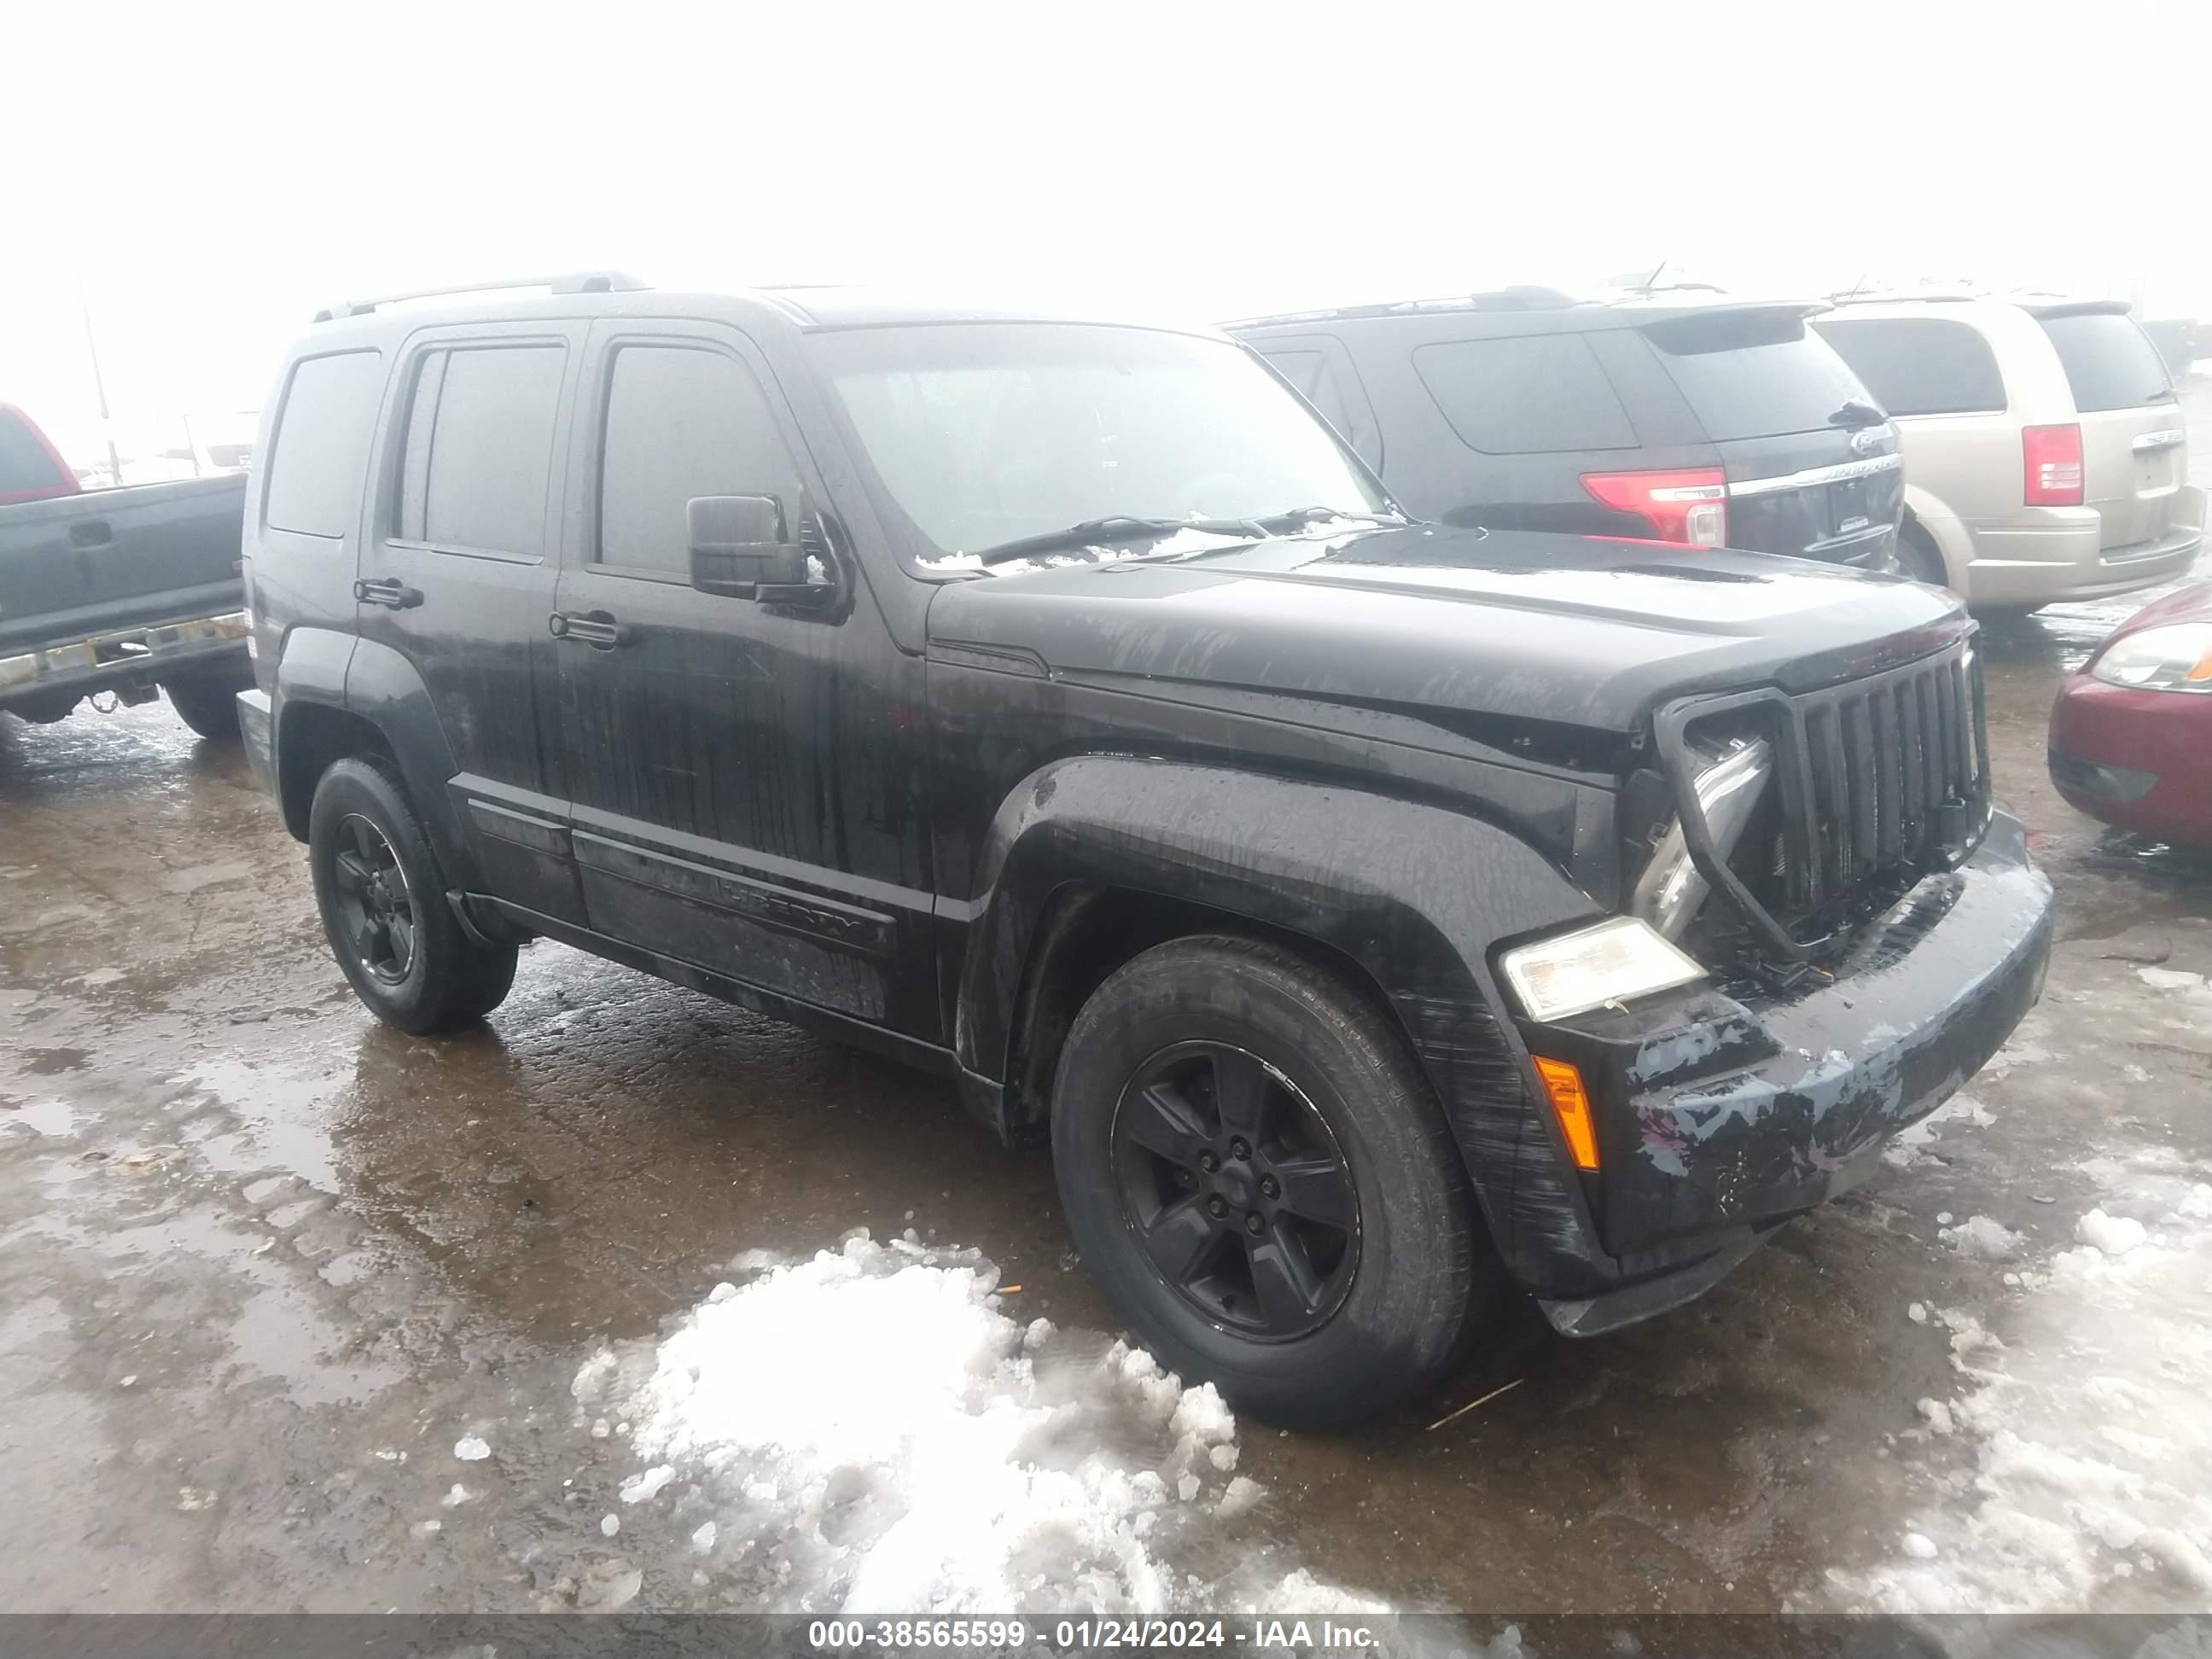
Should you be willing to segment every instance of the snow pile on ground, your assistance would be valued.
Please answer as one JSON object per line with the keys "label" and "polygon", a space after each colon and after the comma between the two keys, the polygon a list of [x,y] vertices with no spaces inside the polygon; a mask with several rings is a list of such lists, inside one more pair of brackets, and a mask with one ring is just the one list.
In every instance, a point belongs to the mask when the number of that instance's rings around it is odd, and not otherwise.
{"label": "snow pile on ground", "polygon": [[1942,1227],[1939,1232],[1942,1240],[1964,1255],[1988,1261],[2008,1261],[2017,1255],[2025,1241],[2023,1236],[2009,1230],[1989,1217],[1976,1215],[1958,1224]]}
{"label": "snow pile on ground", "polygon": [[806,1261],[772,1267],[744,1285],[721,1285],[662,1342],[595,1354],[573,1383],[584,1415],[625,1417],[640,1470],[621,1490],[624,1504],[661,1505],[739,1601],[808,1613],[996,1612],[1078,1606],[1100,1610],[1165,1611],[1243,1597],[1272,1610],[1277,1592],[1352,1608],[1367,1605],[1279,1568],[1241,1585],[1205,1582],[1176,1565],[1260,1501],[1255,1483],[1234,1473],[1239,1455],[1234,1418],[1210,1385],[1188,1389],[1145,1352],[1008,1317],[995,1267],[974,1252],[872,1241],[863,1232]]}
{"label": "snow pile on ground", "polygon": [[2107,1194],[2075,1223],[2075,1245],[2017,1276],[2021,1297],[1996,1318],[2002,1340],[1967,1313],[1942,1312],[1954,1366],[1971,1386],[1955,1402],[1920,1401],[1929,1430],[1966,1437],[1975,1457],[1971,1472],[1952,1479],[1926,1510],[1899,1517],[1897,1563],[1856,1581],[1831,1575],[1852,1605],[1899,1612],[2173,1611],[2203,1607],[2212,1595],[2212,1189],[2166,1148],[2090,1161]]}

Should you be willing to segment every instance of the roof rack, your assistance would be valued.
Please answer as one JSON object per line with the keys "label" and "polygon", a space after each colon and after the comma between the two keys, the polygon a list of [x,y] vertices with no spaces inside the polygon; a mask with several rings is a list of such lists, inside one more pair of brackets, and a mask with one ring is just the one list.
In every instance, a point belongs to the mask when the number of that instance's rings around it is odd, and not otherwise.
{"label": "roof rack", "polygon": [[1456,296],[1383,302],[1257,316],[1234,319],[1218,325],[1231,330],[1272,325],[1304,323],[1445,311],[1529,311],[1571,308],[1587,303],[1558,289],[1522,284]]}
{"label": "roof rack", "polygon": [[553,295],[635,291],[647,289],[649,285],[629,273],[610,270],[587,270],[438,287],[391,294],[367,299],[344,301],[316,312],[313,320],[317,323],[373,313],[383,305],[450,295],[542,287]]}

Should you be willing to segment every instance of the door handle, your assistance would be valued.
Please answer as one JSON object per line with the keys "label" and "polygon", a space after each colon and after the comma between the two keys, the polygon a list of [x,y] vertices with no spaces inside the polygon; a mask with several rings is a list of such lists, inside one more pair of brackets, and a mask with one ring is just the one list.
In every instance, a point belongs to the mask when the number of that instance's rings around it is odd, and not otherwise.
{"label": "door handle", "polygon": [[605,610],[581,613],[552,613],[548,619],[549,634],[557,641],[586,644],[601,650],[610,650],[632,643],[636,635],[631,626],[617,622]]}
{"label": "door handle", "polygon": [[2185,443],[2187,435],[2185,430],[2174,428],[2142,434],[2133,441],[2131,450],[2137,454],[2144,454],[2179,447]]}
{"label": "door handle", "polygon": [[114,539],[112,525],[104,519],[95,518],[78,520],[71,524],[69,532],[70,542],[73,549],[89,550],[111,545]]}
{"label": "door handle", "polygon": [[424,597],[421,591],[393,579],[368,579],[356,580],[353,585],[353,594],[357,602],[397,611],[416,607],[422,604]]}

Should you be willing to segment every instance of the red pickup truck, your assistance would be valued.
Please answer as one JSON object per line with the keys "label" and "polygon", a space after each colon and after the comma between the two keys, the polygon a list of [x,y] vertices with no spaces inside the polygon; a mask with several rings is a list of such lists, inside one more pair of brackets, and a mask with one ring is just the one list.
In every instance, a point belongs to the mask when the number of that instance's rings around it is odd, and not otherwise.
{"label": "red pickup truck", "polygon": [[88,696],[108,692],[125,703],[143,702],[164,692],[185,723],[204,737],[236,736],[235,692],[251,684],[240,568],[245,479],[242,473],[87,492],[51,441],[22,410],[0,403],[0,710],[40,724],[67,718]]}

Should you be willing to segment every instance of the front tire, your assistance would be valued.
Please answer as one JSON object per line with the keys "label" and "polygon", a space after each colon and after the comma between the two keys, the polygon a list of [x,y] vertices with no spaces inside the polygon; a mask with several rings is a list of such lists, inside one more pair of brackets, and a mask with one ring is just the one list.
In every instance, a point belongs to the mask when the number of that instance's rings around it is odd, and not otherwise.
{"label": "front tire", "polygon": [[518,961],[515,948],[483,946],[468,937],[447,902],[446,885],[420,819],[395,778],[374,761],[351,757],[332,764],[318,783],[310,811],[309,860],[318,904],[332,951],[362,1001],[382,1020],[413,1036],[453,1030],[476,1023],[503,1000],[511,988]]}
{"label": "front tire", "polygon": [[1270,944],[1197,936],[1147,950],[1109,977],[1079,1012],[1059,1061],[1052,1115],[1055,1174],[1069,1226],[1085,1262],[1141,1342],[1186,1379],[1212,1382],[1233,1405],[1286,1426],[1334,1428],[1377,1416],[1431,1389],[1457,1357],[1462,1332],[1501,1285],[1448,1129],[1398,1030],[1331,975]]}

